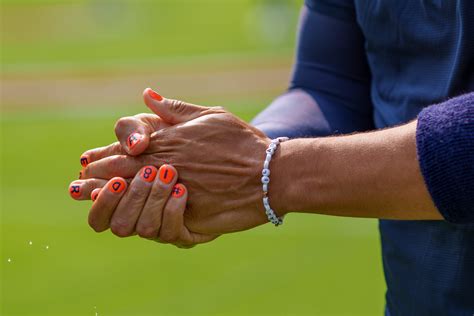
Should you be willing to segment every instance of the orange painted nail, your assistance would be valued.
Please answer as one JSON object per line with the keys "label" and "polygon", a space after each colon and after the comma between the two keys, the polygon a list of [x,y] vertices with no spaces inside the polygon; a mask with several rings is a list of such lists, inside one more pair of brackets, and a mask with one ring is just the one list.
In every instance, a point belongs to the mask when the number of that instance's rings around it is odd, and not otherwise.
{"label": "orange painted nail", "polygon": [[85,167],[89,164],[90,160],[89,156],[87,155],[82,155],[80,159],[80,162],[83,167]]}
{"label": "orange painted nail", "polygon": [[123,179],[119,177],[118,177],[111,179],[109,182],[108,188],[110,192],[115,193],[120,193],[126,189],[127,185],[126,181]]}
{"label": "orange painted nail", "polygon": [[96,200],[101,190],[100,188],[97,188],[93,190],[91,194],[91,200],[94,201]]}
{"label": "orange painted nail", "polygon": [[186,191],[185,187],[181,184],[179,183],[174,186],[172,191],[172,195],[174,198],[178,198],[182,196],[183,196]]}
{"label": "orange painted nail", "polygon": [[148,92],[149,96],[153,99],[158,101],[162,101],[163,99],[163,97],[159,94],[150,88],[149,87]]}
{"label": "orange painted nail", "polygon": [[157,173],[157,169],[153,166],[147,166],[143,168],[140,174],[140,175],[144,181],[151,182],[156,178]]}
{"label": "orange painted nail", "polygon": [[81,195],[81,187],[80,185],[76,183],[72,183],[69,188],[70,195],[75,199],[79,198]]}
{"label": "orange painted nail", "polygon": [[173,169],[168,165],[164,164],[166,165],[162,165],[159,170],[159,178],[163,183],[167,184],[171,182],[173,178],[175,173]]}
{"label": "orange painted nail", "polygon": [[127,142],[127,144],[130,149],[131,149],[142,140],[144,136],[141,134],[137,133],[133,133],[128,137]]}

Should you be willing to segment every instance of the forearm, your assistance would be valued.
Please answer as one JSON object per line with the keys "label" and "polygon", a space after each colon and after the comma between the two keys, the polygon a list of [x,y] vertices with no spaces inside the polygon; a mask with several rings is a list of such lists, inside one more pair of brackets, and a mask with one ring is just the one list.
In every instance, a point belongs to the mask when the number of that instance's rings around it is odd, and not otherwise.
{"label": "forearm", "polygon": [[332,215],[392,219],[441,219],[442,217],[436,209],[425,186],[417,158],[416,145],[416,121],[399,127],[378,131],[338,137],[307,139],[297,139],[282,143],[272,167],[272,181],[270,191],[270,199],[275,209],[285,213],[290,212],[309,212]]}

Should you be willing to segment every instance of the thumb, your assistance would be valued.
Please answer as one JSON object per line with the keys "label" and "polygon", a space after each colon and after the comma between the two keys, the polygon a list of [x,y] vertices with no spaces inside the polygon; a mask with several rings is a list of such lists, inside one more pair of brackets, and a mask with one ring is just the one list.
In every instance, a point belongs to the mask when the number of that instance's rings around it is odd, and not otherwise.
{"label": "thumb", "polygon": [[182,101],[164,98],[156,92],[150,88],[146,88],[143,93],[144,101],[147,106],[156,114],[169,124],[177,124],[191,120],[201,116],[211,109],[210,108],[187,103]]}
{"label": "thumb", "polygon": [[171,125],[164,121],[159,116],[152,114],[139,114],[131,117],[124,117],[118,120],[115,125],[115,132],[118,140],[127,154],[134,156],[141,154],[148,148],[150,135],[154,132],[167,127]]}

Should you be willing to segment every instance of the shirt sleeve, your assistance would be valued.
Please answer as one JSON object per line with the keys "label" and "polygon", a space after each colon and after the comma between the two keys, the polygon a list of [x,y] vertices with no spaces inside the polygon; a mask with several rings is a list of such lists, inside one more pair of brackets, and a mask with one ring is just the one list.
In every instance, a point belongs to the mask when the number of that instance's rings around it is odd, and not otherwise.
{"label": "shirt sleeve", "polygon": [[350,21],[355,21],[356,17],[354,0],[305,0],[305,4],[309,9],[313,11],[318,12],[323,15],[329,16],[343,20]]}
{"label": "shirt sleeve", "polygon": [[418,157],[422,173],[429,192],[436,206],[447,222],[462,224],[474,223],[474,92],[447,101],[443,103],[425,108],[418,117],[416,138]]}
{"label": "shirt sleeve", "polygon": [[[296,56],[288,92],[277,99],[251,122],[264,131],[269,137],[284,136],[296,137],[313,136],[322,136],[355,132],[373,129],[372,106],[370,95],[370,82],[371,76],[365,53],[363,35],[350,8],[342,9],[345,13],[334,13],[339,11],[337,3],[351,3],[351,1],[329,1],[325,4],[321,5],[324,1],[307,1],[301,12],[299,27]],[[331,12],[327,11],[330,5],[334,5]],[[327,9],[320,9],[325,5]]]}

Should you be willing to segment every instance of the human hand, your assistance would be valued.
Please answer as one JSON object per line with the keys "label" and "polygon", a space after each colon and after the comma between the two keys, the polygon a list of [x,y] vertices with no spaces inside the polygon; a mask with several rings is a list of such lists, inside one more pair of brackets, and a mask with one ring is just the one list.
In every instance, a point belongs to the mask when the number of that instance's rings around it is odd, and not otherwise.
{"label": "human hand", "polygon": [[160,129],[152,134],[147,148],[141,155],[133,157],[127,155],[115,144],[87,152],[99,160],[92,159],[83,171],[83,179],[109,179],[115,176],[130,177],[145,165],[160,165],[166,163],[173,164],[180,172],[180,180],[189,190],[188,208],[184,215],[185,225],[193,232],[214,235],[247,229],[267,222],[262,200],[262,193],[260,180],[265,151],[270,141],[261,131],[249,125],[223,109],[198,106],[175,100],[165,99],[148,89],[144,93],[145,103],[165,121],[174,125]]}
{"label": "human hand", "polygon": [[[215,239],[217,235],[207,235],[190,232],[184,225],[183,221],[187,197],[187,189],[182,183],[177,183],[178,173],[172,165],[162,165],[159,170],[153,166],[145,166],[134,176],[129,185],[124,178],[115,177],[108,181],[95,179],[79,180],[72,182],[70,191],[72,196],[77,199],[86,199],[91,198],[94,202],[89,213],[89,225],[97,232],[101,232],[110,228],[113,233],[121,238],[136,235],[163,243],[171,243],[179,247],[186,248]],[[79,186],[78,195],[73,188]]]}

